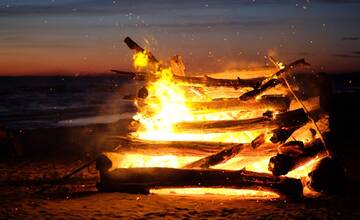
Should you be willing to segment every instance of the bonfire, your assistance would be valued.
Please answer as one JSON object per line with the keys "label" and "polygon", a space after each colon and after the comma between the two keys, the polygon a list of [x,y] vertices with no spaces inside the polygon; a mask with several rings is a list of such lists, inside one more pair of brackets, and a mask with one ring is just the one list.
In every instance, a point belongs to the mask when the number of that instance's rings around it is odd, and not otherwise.
{"label": "bonfire", "polygon": [[[287,81],[287,75],[297,68],[309,65],[303,58],[287,65],[270,57],[277,70],[269,76],[257,78],[245,79],[239,77],[235,79],[220,79],[207,76],[187,76],[180,56],[173,56],[168,64],[160,61],[148,50],[144,49],[127,36],[125,43],[134,51],[133,62],[136,72],[130,73],[114,70],[119,74],[131,74],[134,80],[145,81],[147,85],[140,89],[134,102],[138,110],[129,126],[131,131],[127,137],[119,137],[121,144],[114,152],[104,152],[97,162],[100,175],[99,189],[105,191],[115,191],[135,193],[184,194],[217,194],[239,196],[246,198],[297,198],[316,195],[316,190],[311,185],[311,173],[322,158],[329,156],[323,134],[328,128],[324,126],[320,127],[317,123],[326,124],[327,117],[326,113],[318,113],[316,118],[311,117],[312,112],[318,110],[316,105],[308,109],[297,96],[292,85]],[[234,91],[238,94],[235,98]]]}

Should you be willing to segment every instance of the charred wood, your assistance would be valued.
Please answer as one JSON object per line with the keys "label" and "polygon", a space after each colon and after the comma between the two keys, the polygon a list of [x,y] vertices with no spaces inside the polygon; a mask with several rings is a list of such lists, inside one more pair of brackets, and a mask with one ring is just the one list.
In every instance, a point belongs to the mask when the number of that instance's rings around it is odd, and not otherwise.
{"label": "charred wood", "polygon": [[[206,169],[216,165],[222,164],[242,153],[242,151],[246,149],[253,148],[253,143],[249,143],[245,144],[239,144],[228,147],[222,150],[210,155],[193,162],[188,164],[182,168],[199,168]],[[268,144],[262,143],[261,146],[268,149],[274,148],[278,145],[272,144]],[[260,152],[257,156],[261,155],[261,153]]]}
{"label": "charred wood", "polygon": [[271,142],[274,143],[284,143],[295,131],[301,127],[302,126],[296,126],[292,127],[284,127],[278,128],[272,131],[272,137],[270,139]]}
{"label": "charred wood", "polygon": [[270,79],[265,83],[257,87],[250,91],[243,94],[239,97],[241,99],[239,100],[244,100],[244,101],[255,98],[259,95],[270,89],[275,87],[276,86],[280,84],[283,84],[283,80],[281,79]]}
{"label": "charred wood", "polygon": [[304,164],[314,158],[315,156],[326,152],[322,143],[320,139],[316,139],[311,142],[305,146],[302,142],[296,141],[286,143],[279,148],[280,153],[270,159],[268,167],[271,172],[276,176],[285,175],[289,172]]}
{"label": "charred wood", "polygon": [[260,98],[255,100],[243,101],[236,98],[231,98],[213,101],[207,102],[191,102],[187,105],[192,109],[190,110],[198,112],[205,111],[212,111],[231,110],[235,110],[248,111],[261,109],[268,110],[273,110],[283,112],[288,110],[290,105],[291,99],[285,96],[271,95],[265,95]]}
{"label": "charred wood", "polygon": [[301,59],[293,62],[281,69],[270,77],[263,80],[261,84],[260,83],[258,87],[256,87],[252,90],[240,96],[241,101],[242,100],[248,100],[254,98],[260,94],[280,84],[285,84],[284,80],[280,77],[282,77],[287,73],[294,69],[296,67],[304,66],[308,66],[311,65],[304,60],[305,59]]}
{"label": "charred wood", "polygon": [[237,144],[239,145],[232,146],[220,151],[216,153],[200,159],[184,166],[183,168],[201,168],[203,169],[208,168],[212,166],[224,163],[230,159],[234,157],[239,154],[242,149],[251,146],[248,144]]}
{"label": "charred wood", "polygon": [[298,179],[283,177],[275,177],[269,174],[252,172],[243,170],[238,171],[220,170],[208,170],[186,169],[164,168],[122,168],[109,171],[100,168],[100,181],[97,185],[98,189],[102,191],[113,191],[131,193],[149,193],[149,189],[170,188],[193,188],[206,187],[221,188],[225,187],[239,189],[247,189],[271,191],[283,196],[294,199],[299,199],[302,195],[302,185],[300,180]]}
{"label": "charred wood", "polygon": [[[202,77],[189,77],[178,75],[173,75],[173,78],[178,81],[194,84],[199,84],[211,87],[211,86],[218,87],[232,87],[236,89],[240,87],[258,87],[264,79],[260,77],[252,79],[242,79],[238,78],[233,80],[229,79],[217,79],[206,76]],[[145,50],[129,37],[126,37],[124,41],[130,49],[136,52],[145,52],[148,56],[150,63],[155,64],[160,69],[161,65],[151,52]],[[130,77],[132,74],[133,78],[140,80],[151,79],[157,78],[153,74],[135,73],[129,73]],[[125,74],[126,72],[115,70],[111,71],[121,74]]]}
{"label": "charred wood", "polygon": [[251,143],[251,147],[255,149],[256,148],[260,146],[265,143],[266,139],[265,141],[266,134],[264,133],[261,134],[254,139]]}
{"label": "charred wood", "polygon": [[135,51],[136,52],[146,52],[147,55],[150,62],[154,64],[158,64],[159,62],[153,55],[151,52],[147,51],[141,47],[134,41],[129,37],[127,37],[123,40],[130,49]]}
{"label": "charred wood", "polygon": [[309,180],[306,184],[309,188],[315,191],[320,192],[331,194],[338,194],[343,193],[345,184],[345,172],[344,167],[338,159],[328,157],[324,157],[326,158],[321,159],[317,165],[313,170],[313,171],[309,173]]}
{"label": "charred wood", "polygon": [[[148,141],[131,138],[120,136],[111,137],[112,141],[118,143],[118,148],[117,152],[137,153],[151,155],[162,155],[167,154],[176,155],[199,156],[205,157],[206,156],[217,153],[222,150],[233,147],[239,145],[239,143],[233,143],[198,141]],[[267,155],[270,153],[278,152],[273,150],[270,152],[266,147],[266,153],[258,152],[259,155]],[[253,155],[249,151],[247,155]]]}
{"label": "charred wood", "polygon": [[278,114],[271,118],[265,116],[256,118],[240,120],[231,120],[211,121],[189,122],[181,122],[176,124],[175,127],[179,132],[193,132],[197,133],[206,132],[211,132],[215,133],[229,131],[237,131],[254,130],[267,128],[270,129],[274,129],[280,127],[290,127],[303,125],[307,122],[308,118],[303,109],[298,109],[291,111],[287,112]]}
{"label": "charred wood", "polygon": [[[173,79],[178,82],[193,84],[198,85],[203,85],[209,87],[228,87],[236,89],[244,87],[258,87],[264,78],[260,77],[259,78],[243,79],[239,78],[235,79],[220,79],[207,76],[198,77],[173,75]],[[121,76],[131,78],[138,81],[146,81],[148,80],[153,81],[157,79],[157,77],[151,73],[135,72],[130,72],[118,70],[110,70],[113,72]]]}

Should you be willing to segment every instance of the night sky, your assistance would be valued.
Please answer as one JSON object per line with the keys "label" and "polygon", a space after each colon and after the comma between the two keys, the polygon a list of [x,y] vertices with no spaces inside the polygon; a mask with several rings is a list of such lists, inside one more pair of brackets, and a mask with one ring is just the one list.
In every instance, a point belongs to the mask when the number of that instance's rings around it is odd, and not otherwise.
{"label": "night sky", "polygon": [[340,72],[360,71],[360,1],[354,0],[343,1],[329,0],[316,1],[294,0],[224,0],[220,1],[210,0],[197,1],[192,0],[61,0],[0,0],[0,75],[45,74],[68,74],[107,73],[111,69],[132,70],[131,52],[122,41],[128,35],[142,45],[147,44],[157,57],[166,60],[172,55],[177,54],[182,55],[188,71],[193,73],[206,72],[215,72],[230,69],[260,67],[268,63],[265,56],[272,54],[287,62],[300,58],[305,58],[313,64],[313,71]]}

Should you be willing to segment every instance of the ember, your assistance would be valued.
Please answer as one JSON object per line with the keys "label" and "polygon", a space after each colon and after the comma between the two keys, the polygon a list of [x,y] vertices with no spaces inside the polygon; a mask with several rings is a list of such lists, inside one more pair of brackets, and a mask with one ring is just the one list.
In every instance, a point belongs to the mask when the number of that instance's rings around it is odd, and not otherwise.
{"label": "ember", "polygon": [[[127,37],[124,42],[135,52],[133,58],[134,66],[138,72],[131,73],[135,80],[145,80],[146,84],[138,98],[134,101],[138,109],[130,128],[134,131],[126,138],[122,138],[122,145],[117,152],[106,152],[97,160],[97,165],[101,178],[98,188],[105,191],[118,191],[138,193],[193,194],[217,194],[241,196],[245,198],[277,198],[281,196],[300,198],[304,192],[302,182],[308,181],[308,175],[320,159],[327,156],[324,139],[321,133],[326,131],[327,127],[320,129],[309,113],[316,108],[308,110],[295,94],[285,76],[297,67],[310,65],[301,59],[287,65],[272,58],[271,59],[278,71],[268,77],[248,79],[218,79],[206,76],[202,77],[192,77],[184,75],[184,67],[179,56],[175,56],[170,65],[159,61],[149,52]],[[234,97],[225,87],[238,90],[238,97]],[[326,120],[326,115],[318,114],[317,121]],[[305,195],[313,193],[307,187],[304,191]],[[212,93],[217,93],[217,98],[212,97]],[[113,70],[121,75],[125,72]]]}

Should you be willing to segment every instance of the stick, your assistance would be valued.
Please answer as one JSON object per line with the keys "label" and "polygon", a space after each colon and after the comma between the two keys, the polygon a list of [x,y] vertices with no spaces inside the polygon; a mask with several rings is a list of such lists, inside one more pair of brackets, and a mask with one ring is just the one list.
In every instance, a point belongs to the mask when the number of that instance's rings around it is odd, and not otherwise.
{"label": "stick", "polygon": [[[103,155],[101,154],[102,153],[98,154],[93,158],[86,162],[82,165],[65,175],[61,177],[60,178],[50,182],[47,186],[42,187],[41,189],[34,192],[34,194],[38,194],[43,192],[55,186],[60,184],[71,177],[72,176],[80,172],[90,166],[90,165],[98,160],[99,156]],[[117,147],[113,150],[117,150],[119,148]]]}

